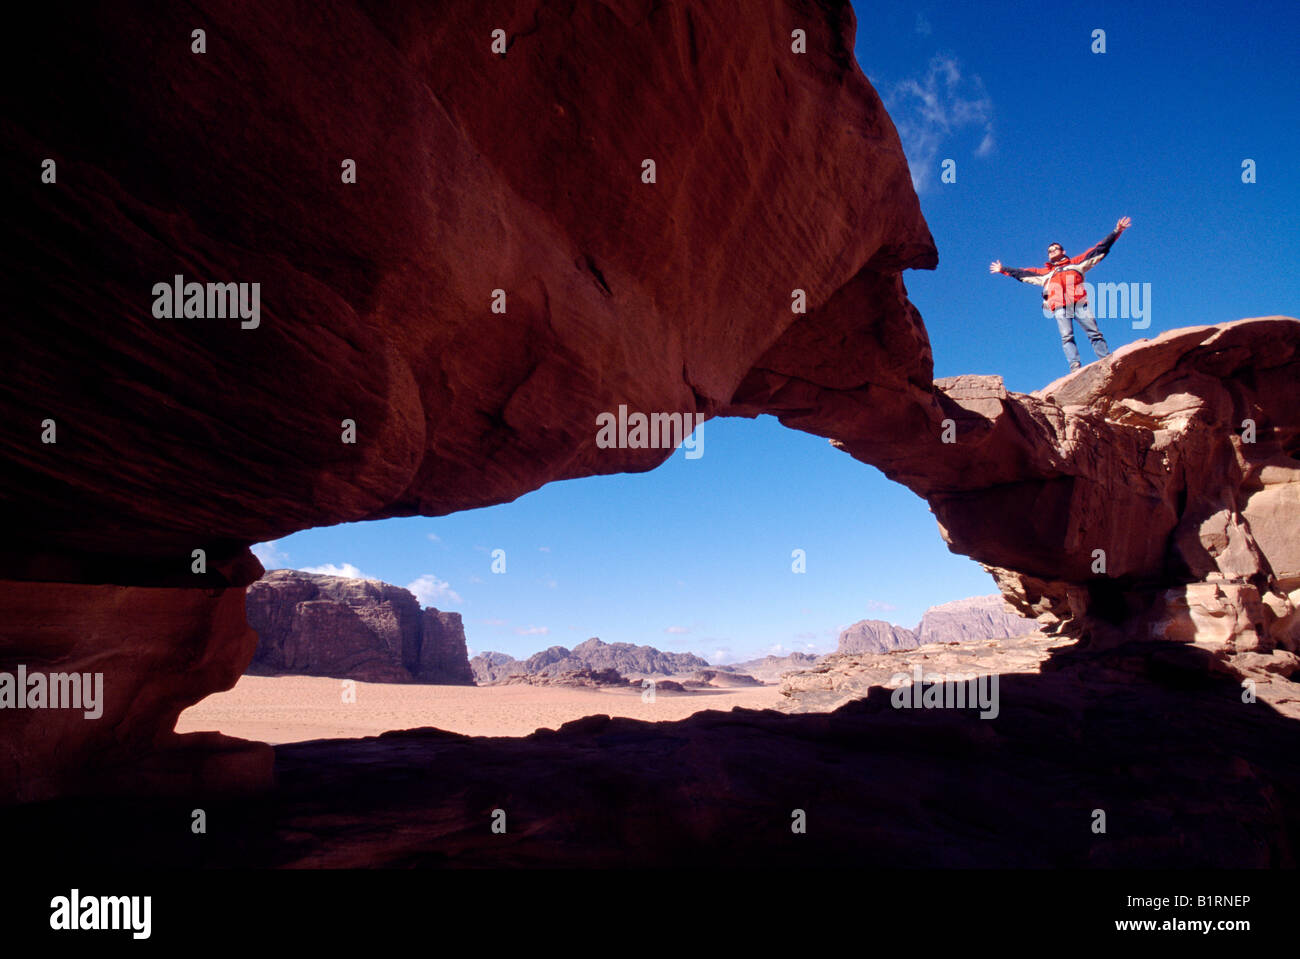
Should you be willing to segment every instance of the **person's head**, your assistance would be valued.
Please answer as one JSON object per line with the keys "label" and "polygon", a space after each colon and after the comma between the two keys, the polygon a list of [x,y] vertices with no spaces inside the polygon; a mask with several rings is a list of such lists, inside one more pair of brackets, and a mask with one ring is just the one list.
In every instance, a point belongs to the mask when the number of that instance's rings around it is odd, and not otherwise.
{"label": "person's head", "polygon": [[1065,257],[1065,252],[1061,244],[1057,243],[1051,243],[1048,247],[1047,251],[1048,261],[1052,262]]}

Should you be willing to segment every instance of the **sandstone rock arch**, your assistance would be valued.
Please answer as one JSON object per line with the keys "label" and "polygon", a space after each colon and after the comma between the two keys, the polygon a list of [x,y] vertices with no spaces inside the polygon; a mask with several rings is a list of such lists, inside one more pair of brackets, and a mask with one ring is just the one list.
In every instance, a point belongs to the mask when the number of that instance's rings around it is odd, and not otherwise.
{"label": "sandstone rock arch", "polygon": [[[254,649],[243,611],[243,588],[261,573],[247,546],[317,524],[461,510],[510,500],[550,480],[654,467],[667,451],[598,449],[594,418],[617,407],[721,416],[775,413],[789,426],[825,435],[928,498],[953,548],[985,561],[1020,608],[1105,637],[1138,624],[1185,640],[1188,624],[1213,619],[1228,653],[1295,649],[1300,565],[1288,517],[1296,492],[1300,323],[1282,317],[1168,333],[1036,395],[1009,394],[994,377],[934,381],[929,337],[903,286],[902,271],[938,264],[893,125],[851,55],[855,21],[848,4],[664,4],[630,1],[520,10],[508,3],[444,3],[436,12],[361,4],[322,12],[288,3],[200,7],[210,24],[207,53],[190,51],[191,13],[159,1],[136,9],[128,26],[108,3],[52,19],[29,37],[44,82],[4,92],[4,180],[15,185],[9,260],[16,283],[0,349],[12,362],[0,385],[4,545],[0,549],[0,664],[107,670],[105,720],[97,725],[16,712],[0,738],[3,799],[28,799],[82,790],[264,782],[271,760],[264,747],[170,733],[183,706],[235,681]],[[261,283],[262,322],[153,319],[151,288],[179,273],[201,281]],[[1109,549],[1110,573],[1098,581],[1083,563],[1097,541]],[[1000,522],[1029,500],[1052,522]],[[1253,415],[1258,441],[1247,449],[1232,425]],[[490,32],[500,26],[512,39],[505,57],[490,52]],[[938,446],[944,418],[959,423],[959,443]],[[790,313],[794,288],[806,290],[809,313]],[[794,28],[807,30],[807,54],[789,50]],[[656,183],[640,182],[640,161],[656,159]],[[56,184],[38,176],[45,157],[57,160]],[[356,422],[358,442],[340,443],[342,420]],[[506,290],[507,313],[489,310],[495,289]],[[355,160],[355,184],[338,175],[343,160]],[[43,422],[56,424],[57,443],[41,442]]]}

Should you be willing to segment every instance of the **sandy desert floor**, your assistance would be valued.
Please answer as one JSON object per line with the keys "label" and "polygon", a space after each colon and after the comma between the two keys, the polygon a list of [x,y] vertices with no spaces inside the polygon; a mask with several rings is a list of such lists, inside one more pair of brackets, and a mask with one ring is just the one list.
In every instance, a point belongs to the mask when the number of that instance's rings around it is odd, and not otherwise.
{"label": "sandy desert floor", "polygon": [[355,683],[355,703],[342,702],[342,680],[299,676],[271,677],[243,676],[232,690],[211,696],[180,714],[176,732],[216,731],[236,737],[274,744],[331,738],[362,738],[390,730],[430,726],[474,736],[525,736],[540,728],[557,728],[562,724],[594,713],[652,721],[675,721],[705,709],[728,710],[737,706],[754,709],[775,708],[782,699],[776,686],[682,693],[656,692],[655,702],[643,702],[640,690],[515,686],[481,687]]}

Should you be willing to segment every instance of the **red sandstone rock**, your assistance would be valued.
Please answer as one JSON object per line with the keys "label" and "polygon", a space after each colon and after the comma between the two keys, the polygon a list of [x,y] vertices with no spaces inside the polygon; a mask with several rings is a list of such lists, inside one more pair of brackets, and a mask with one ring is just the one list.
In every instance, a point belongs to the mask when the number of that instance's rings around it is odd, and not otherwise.
{"label": "red sandstone rock", "polygon": [[[190,550],[236,557],[245,545],[314,525],[415,513],[434,515],[507,501],[554,479],[653,468],[671,451],[597,448],[595,416],[625,404],[632,410],[713,414],[771,344],[805,321],[791,312],[791,290],[803,289],[813,310],[838,297],[864,348],[877,339],[858,290],[865,276],[880,303],[905,300],[895,272],[936,262],[894,128],[854,60],[851,9],[798,11],[779,1],[709,5],[581,4],[567,12],[475,0],[432,7],[360,5],[294,15],[286,5],[135,8],[128,27],[118,7],[91,8],[26,39],[49,64],[44,83],[6,108],[4,174],[19,186],[11,266],[29,277],[10,308],[31,321],[5,325],[0,346],[15,362],[1,386],[4,518],[9,533],[0,570],[16,578],[188,584]],[[201,281],[260,282],[261,322],[255,330],[222,320],[155,320],[151,287],[178,274]],[[41,184],[30,168],[43,155],[58,159],[58,184]],[[908,349],[889,362],[929,380],[922,354]],[[189,32],[201,20],[211,28],[208,53],[191,54]],[[41,446],[39,423],[48,416],[59,425],[59,445]],[[496,26],[513,38],[504,58],[488,49]],[[808,54],[789,51],[792,28],[808,30]],[[357,183],[342,183],[342,159],[357,161]],[[341,443],[342,419],[356,421],[357,443]],[[642,159],[656,160],[657,183],[642,183]],[[506,313],[491,312],[495,289],[506,292]],[[230,580],[239,586],[257,577],[251,564]]]}
{"label": "red sandstone rock", "polygon": [[422,612],[420,652],[414,670],[415,677],[423,682],[458,685],[474,685],[474,679],[469,660],[467,643],[461,613],[441,610],[429,607]]}
{"label": "red sandstone rock", "polygon": [[[1032,395],[1006,391],[999,376],[956,376],[892,401],[908,406],[896,419],[880,421],[869,403],[872,387],[846,391],[838,383],[767,379],[764,394],[746,397],[793,426],[836,437],[836,444],[927,498],[952,549],[983,562],[1014,607],[1054,628],[1110,645],[1133,640],[1168,639],[1202,643],[1227,660],[1242,651],[1300,650],[1300,587],[1293,506],[1300,492],[1300,320],[1269,317],[1167,332],[1150,341],[1138,341]],[[943,443],[945,420],[955,425],[956,442]]]}
{"label": "red sandstone rock", "polygon": [[473,684],[460,614],[422,608],[414,595],[405,589],[378,581],[314,574],[288,569],[272,571],[249,587],[246,606],[249,624],[259,636],[258,648],[246,672],[258,675],[296,674],[347,678],[369,682],[413,682]]}
{"label": "red sandstone rock", "polygon": [[272,754],[268,746],[211,734],[176,735],[173,730],[180,711],[213,691],[232,688],[252,654],[257,639],[244,618],[244,589],[207,590],[6,582],[0,590],[0,671],[14,674],[21,665],[27,674],[76,673],[103,678],[97,717],[87,717],[87,709],[58,708],[4,709],[0,753],[0,802],[81,793],[203,786],[214,792],[266,785],[271,774]]}
{"label": "red sandstone rock", "polygon": [[[3,753],[24,777],[7,797],[73,790],[98,781],[78,763],[92,753],[111,766],[152,749],[183,706],[232,681],[251,655],[239,588],[261,574],[246,546],[310,526],[399,515],[435,515],[509,500],[556,479],[653,468],[668,450],[598,448],[595,417],[618,409],[750,416],[773,412],[787,425],[825,435],[928,498],[952,547],[982,560],[1017,608],[1105,641],[1150,623],[1150,636],[1186,636],[1185,619],[1232,622],[1219,649],[1259,656],[1297,643],[1296,477],[1300,324],[1282,317],[1181,330],[1127,348],[1036,395],[1008,393],[996,376],[932,381],[930,343],[898,273],[937,262],[893,126],[852,57],[852,10],[765,3],[579,3],[567,12],[495,2],[308,8],[284,4],[179,6],[158,1],[141,6],[91,5],[23,34],[42,82],[2,93],[0,175],[14,186],[7,265],[15,275],[0,345],[9,365],[0,384],[0,512],[6,609],[0,667],[63,655],[115,664],[117,689],[137,691],[111,737],[60,722],[41,740],[30,724],[5,728]],[[260,283],[260,322],[154,319],[152,288],[180,274],[198,281]],[[505,57],[490,53],[490,31],[501,26],[511,38]],[[209,25],[208,53],[188,47],[195,22]],[[41,157],[59,162],[55,185],[35,175]],[[789,52],[792,28],[808,31],[807,55]],[[1236,435],[1245,417],[1259,424],[1255,445]],[[791,313],[792,291],[806,291],[808,314]],[[357,161],[357,183],[341,182],[343,160]],[[940,442],[945,418],[957,424],[958,443]],[[58,443],[41,443],[44,420],[57,425]],[[193,550],[206,551],[206,573],[192,573]],[[656,182],[641,182],[644,159],[656,161]],[[1096,548],[1106,550],[1106,573],[1091,571]]]}
{"label": "red sandstone rock", "polygon": [[[27,54],[44,65],[41,85],[2,93],[0,172],[18,191],[10,207],[10,270],[26,278],[11,291],[0,347],[9,364],[0,386],[0,514],[8,536],[0,550],[0,576],[29,581],[221,588],[250,584],[261,572],[246,546],[313,525],[409,514],[435,515],[507,501],[554,479],[653,468],[670,449],[599,449],[594,421],[609,410],[716,413],[767,350],[806,320],[790,312],[792,290],[804,290],[814,315],[830,302],[861,342],[926,339],[895,274],[937,261],[893,126],[854,60],[852,9],[795,8],[780,0],[727,4],[585,3],[565,11],[475,0],[429,6],[168,5],[87,5],[24,31]],[[260,322],[155,319],[152,287],[179,274],[195,282],[260,283]],[[881,365],[881,377],[929,382],[928,351],[908,349]],[[151,642],[174,628],[175,660],[158,677],[183,671],[186,634],[203,620],[168,621],[164,597]],[[205,638],[235,665],[248,629],[235,621]],[[38,636],[10,633],[0,666],[43,644]],[[49,586],[74,630],[82,592]],[[35,173],[43,156],[57,160],[57,183],[43,185]],[[221,687],[187,674],[190,701]],[[132,656],[117,634],[98,638],[108,655]],[[208,29],[207,53],[190,51],[196,23]],[[491,53],[491,31],[509,34],[508,55]],[[789,34],[806,30],[808,53],[791,53]],[[191,573],[192,550],[206,550],[207,573]],[[57,445],[39,442],[45,419],[57,424]],[[656,161],[656,182],[641,182],[644,159]],[[343,160],[356,161],[356,183],[342,182]],[[355,422],[356,443],[343,443],[344,419]],[[496,289],[506,292],[506,312],[491,311]]]}

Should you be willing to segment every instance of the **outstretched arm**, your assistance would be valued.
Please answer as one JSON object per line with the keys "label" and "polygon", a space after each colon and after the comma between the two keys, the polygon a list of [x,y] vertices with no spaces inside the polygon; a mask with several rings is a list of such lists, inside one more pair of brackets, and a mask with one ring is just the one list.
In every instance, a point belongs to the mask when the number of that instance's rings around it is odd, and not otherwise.
{"label": "outstretched arm", "polygon": [[1006,275],[1023,282],[1041,286],[1045,281],[1046,270],[1033,268],[1024,269],[1010,268],[1004,268],[1000,260],[995,260],[989,266],[990,273]]}
{"label": "outstretched arm", "polygon": [[1084,253],[1070,259],[1070,263],[1081,267],[1080,272],[1086,272],[1099,263],[1109,252],[1112,245],[1118,238],[1131,224],[1131,219],[1126,216],[1118,220],[1114,230],[1105,238]]}

